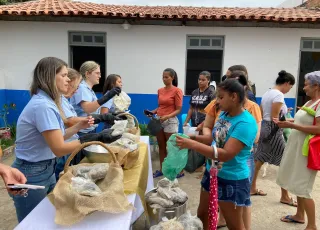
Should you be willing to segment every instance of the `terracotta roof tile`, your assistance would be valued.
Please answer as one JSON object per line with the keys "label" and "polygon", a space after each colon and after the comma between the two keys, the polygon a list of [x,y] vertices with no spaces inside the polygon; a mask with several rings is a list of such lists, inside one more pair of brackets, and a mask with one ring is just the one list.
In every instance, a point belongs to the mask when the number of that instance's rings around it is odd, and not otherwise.
{"label": "terracotta roof tile", "polygon": [[118,5],[109,5],[86,2],[55,0],[40,0],[0,6],[0,15],[22,15],[26,16],[31,15],[78,16],[87,16],[127,18],[158,19],[169,19],[204,20],[222,20],[245,21],[264,21],[303,22],[320,21],[320,11],[301,8],[231,8],[197,7],[165,6],[140,6]]}

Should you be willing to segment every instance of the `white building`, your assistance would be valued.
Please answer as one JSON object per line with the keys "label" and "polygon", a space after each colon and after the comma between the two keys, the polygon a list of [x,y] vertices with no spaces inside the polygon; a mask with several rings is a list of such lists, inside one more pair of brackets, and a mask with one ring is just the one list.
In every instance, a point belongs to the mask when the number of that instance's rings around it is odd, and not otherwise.
{"label": "white building", "polygon": [[[17,111],[13,111],[9,121],[14,121],[30,98],[28,93],[33,69],[40,59],[47,56],[55,56],[67,61],[71,67],[78,68],[85,60],[95,60],[101,64],[103,76],[112,73],[118,73],[123,77],[124,89],[132,98],[131,112],[136,115],[141,122],[146,121],[142,110],[155,108],[157,104],[157,89],[162,87],[162,71],[168,67],[174,68],[179,75],[179,86],[187,95],[197,87],[197,76],[203,70],[209,70],[217,83],[230,65],[243,64],[248,68],[250,80],[256,83],[258,100],[273,85],[279,71],[283,69],[293,74],[299,81],[286,96],[286,103],[291,107],[301,104],[304,98],[302,90],[304,73],[320,69],[320,22],[320,12],[304,9],[218,8],[112,6],[89,3],[52,0],[41,0],[0,7],[0,106],[7,101],[17,103]],[[186,95],[184,100],[183,113],[187,112],[189,99]],[[121,26],[126,21],[132,26]]]}

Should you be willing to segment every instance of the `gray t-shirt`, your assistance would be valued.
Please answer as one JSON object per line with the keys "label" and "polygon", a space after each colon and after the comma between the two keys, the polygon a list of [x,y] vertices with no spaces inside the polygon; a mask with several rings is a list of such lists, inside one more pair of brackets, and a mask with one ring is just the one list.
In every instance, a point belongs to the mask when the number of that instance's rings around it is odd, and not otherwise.
{"label": "gray t-shirt", "polygon": [[262,97],[261,106],[263,110],[263,120],[270,121],[271,121],[271,114],[272,104],[274,103],[278,103],[278,102],[282,103],[281,111],[281,115],[283,115],[287,114],[287,107],[284,100],[284,94],[278,90],[276,89],[269,89]]}

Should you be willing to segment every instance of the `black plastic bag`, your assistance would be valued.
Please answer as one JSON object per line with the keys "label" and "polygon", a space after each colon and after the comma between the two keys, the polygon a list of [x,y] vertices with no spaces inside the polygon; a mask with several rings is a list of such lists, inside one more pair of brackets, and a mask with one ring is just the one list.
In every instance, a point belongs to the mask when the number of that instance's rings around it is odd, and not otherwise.
{"label": "black plastic bag", "polygon": [[201,166],[205,163],[206,158],[201,154],[193,150],[189,149],[188,152],[188,159],[186,167],[185,165],[185,170],[190,173],[192,173]]}

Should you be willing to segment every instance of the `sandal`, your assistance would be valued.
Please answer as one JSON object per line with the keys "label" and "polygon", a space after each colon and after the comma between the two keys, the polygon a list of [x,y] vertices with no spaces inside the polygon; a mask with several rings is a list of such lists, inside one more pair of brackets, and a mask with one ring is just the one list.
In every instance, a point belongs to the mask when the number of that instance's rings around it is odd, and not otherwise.
{"label": "sandal", "polygon": [[153,173],[153,178],[155,178],[163,176],[163,173],[161,171],[157,170]]}
{"label": "sandal", "polygon": [[264,193],[262,190],[256,189],[256,192],[254,193],[249,194],[252,196],[267,196],[267,193]]}
{"label": "sandal", "polygon": [[297,201],[293,200],[293,198],[291,198],[290,202],[284,202],[280,200],[280,203],[290,206],[295,207],[297,207]]}
{"label": "sandal", "polygon": [[177,175],[176,178],[178,179],[185,176],[185,174],[183,173],[181,173]]}
{"label": "sandal", "polygon": [[302,221],[298,221],[293,219],[292,216],[293,215],[288,215],[286,216],[281,218],[280,220],[283,222],[288,223],[292,223],[303,224],[306,222]]}

